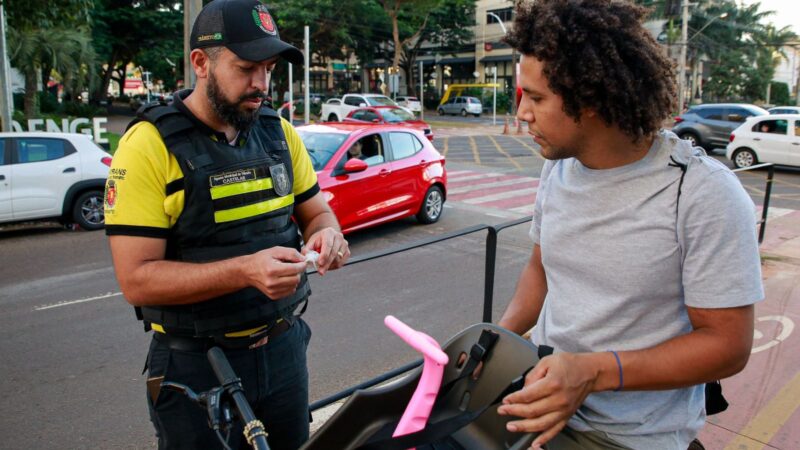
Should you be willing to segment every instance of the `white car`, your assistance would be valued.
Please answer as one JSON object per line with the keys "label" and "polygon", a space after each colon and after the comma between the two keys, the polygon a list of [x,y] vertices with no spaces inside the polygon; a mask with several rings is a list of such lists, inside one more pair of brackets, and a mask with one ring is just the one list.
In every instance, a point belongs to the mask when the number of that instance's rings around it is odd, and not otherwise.
{"label": "white car", "polygon": [[81,228],[89,230],[101,229],[104,225],[104,191],[112,156],[101,149],[86,134],[37,132],[0,133],[0,223],[27,221],[43,219],[55,219],[65,223],[75,223]]}
{"label": "white car", "polygon": [[774,107],[767,110],[771,114],[800,114],[800,106],[778,106],[780,107]]}
{"label": "white car", "polygon": [[731,160],[736,168],[748,167],[760,163],[771,163],[785,165],[800,166],[800,114],[776,114],[765,116],[755,116],[748,119],[740,126],[731,133],[725,156]]}
{"label": "white car", "polygon": [[422,106],[420,101],[417,97],[409,96],[396,96],[396,101],[400,106],[404,107],[409,110],[413,113],[420,113],[422,110]]}
{"label": "white car", "polygon": [[410,110],[397,104],[394,100],[384,95],[378,94],[345,94],[341,99],[337,98],[330,99],[322,105],[320,115],[323,121],[335,122],[342,121],[353,110],[365,107],[386,106],[399,106],[413,114]]}
{"label": "white car", "polygon": [[469,113],[478,118],[482,112],[482,105],[479,99],[474,97],[462,96],[450,97],[445,103],[440,104],[437,109],[438,115],[453,114],[459,114],[466,117]]}

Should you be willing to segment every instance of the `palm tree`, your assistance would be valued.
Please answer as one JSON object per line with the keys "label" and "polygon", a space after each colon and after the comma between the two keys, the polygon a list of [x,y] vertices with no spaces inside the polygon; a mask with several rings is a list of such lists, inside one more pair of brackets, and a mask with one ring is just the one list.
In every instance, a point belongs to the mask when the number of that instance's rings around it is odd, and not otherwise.
{"label": "palm tree", "polygon": [[38,115],[38,100],[37,96],[39,75],[45,70],[44,76],[48,77],[53,69],[63,75],[66,80],[70,80],[69,87],[74,87],[76,82],[81,83],[84,78],[79,76],[84,67],[93,63],[94,55],[90,39],[90,35],[85,29],[47,28],[49,29],[29,28],[19,30],[9,27],[9,55],[11,64],[23,73],[25,81],[24,112],[27,118],[32,118]]}

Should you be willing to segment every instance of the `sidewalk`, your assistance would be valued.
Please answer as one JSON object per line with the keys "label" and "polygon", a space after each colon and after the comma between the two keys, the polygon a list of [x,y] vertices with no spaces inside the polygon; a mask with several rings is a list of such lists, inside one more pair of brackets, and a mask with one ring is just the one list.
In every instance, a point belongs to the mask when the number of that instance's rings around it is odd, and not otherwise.
{"label": "sidewalk", "polygon": [[771,448],[788,450],[800,448],[800,351],[800,334],[794,333],[795,325],[800,323],[800,212],[771,208],[764,241],[761,245],[762,269],[766,299],[756,305],[754,342],[750,360],[744,371],[722,382],[723,390],[730,404],[728,411],[708,418],[707,425],[701,432],[700,438],[707,449],[748,450]]}

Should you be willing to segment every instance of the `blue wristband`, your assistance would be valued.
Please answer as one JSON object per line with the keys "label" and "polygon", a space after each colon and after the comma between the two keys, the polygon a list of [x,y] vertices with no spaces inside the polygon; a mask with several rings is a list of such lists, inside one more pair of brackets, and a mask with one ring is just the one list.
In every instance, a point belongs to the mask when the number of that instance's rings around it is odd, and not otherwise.
{"label": "blue wristband", "polygon": [[615,393],[617,391],[623,390],[622,389],[624,385],[623,380],[623,371],[621,363],[619,356],[616,351],[611,350],[610,352],[613,354],[616,360],[618,366],[619,374],[619,383],[618,387],[614,389]]}

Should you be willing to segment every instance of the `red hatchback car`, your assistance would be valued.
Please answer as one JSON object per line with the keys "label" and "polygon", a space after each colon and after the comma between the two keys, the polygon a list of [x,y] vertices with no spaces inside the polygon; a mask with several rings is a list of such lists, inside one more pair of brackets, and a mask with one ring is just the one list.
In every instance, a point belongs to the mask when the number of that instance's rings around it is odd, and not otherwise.
{"label": "red hatchback car", "polygon": [[445,159],[420,132],[403,126],[389,125],[368,125],[342,122],[303,126],[296,128],[311,157],[321,190],[337,217],[344,233],[415,215],[421,223],[429,224],[438,221],[442,214],[446,195],[447,177],[445,167]]}
{"label": "red hatchback car", "polygon": [[344,120],[346,122],[350,122],[380,124],[391,124],[405,126],[422,131],[429,140],[433,141],[434,137],[432,130],[429,124],[422,120],[418,119],[406,109],[395,106],[379,106],[375,107],[368,107],[356,109],[350,112]]}

